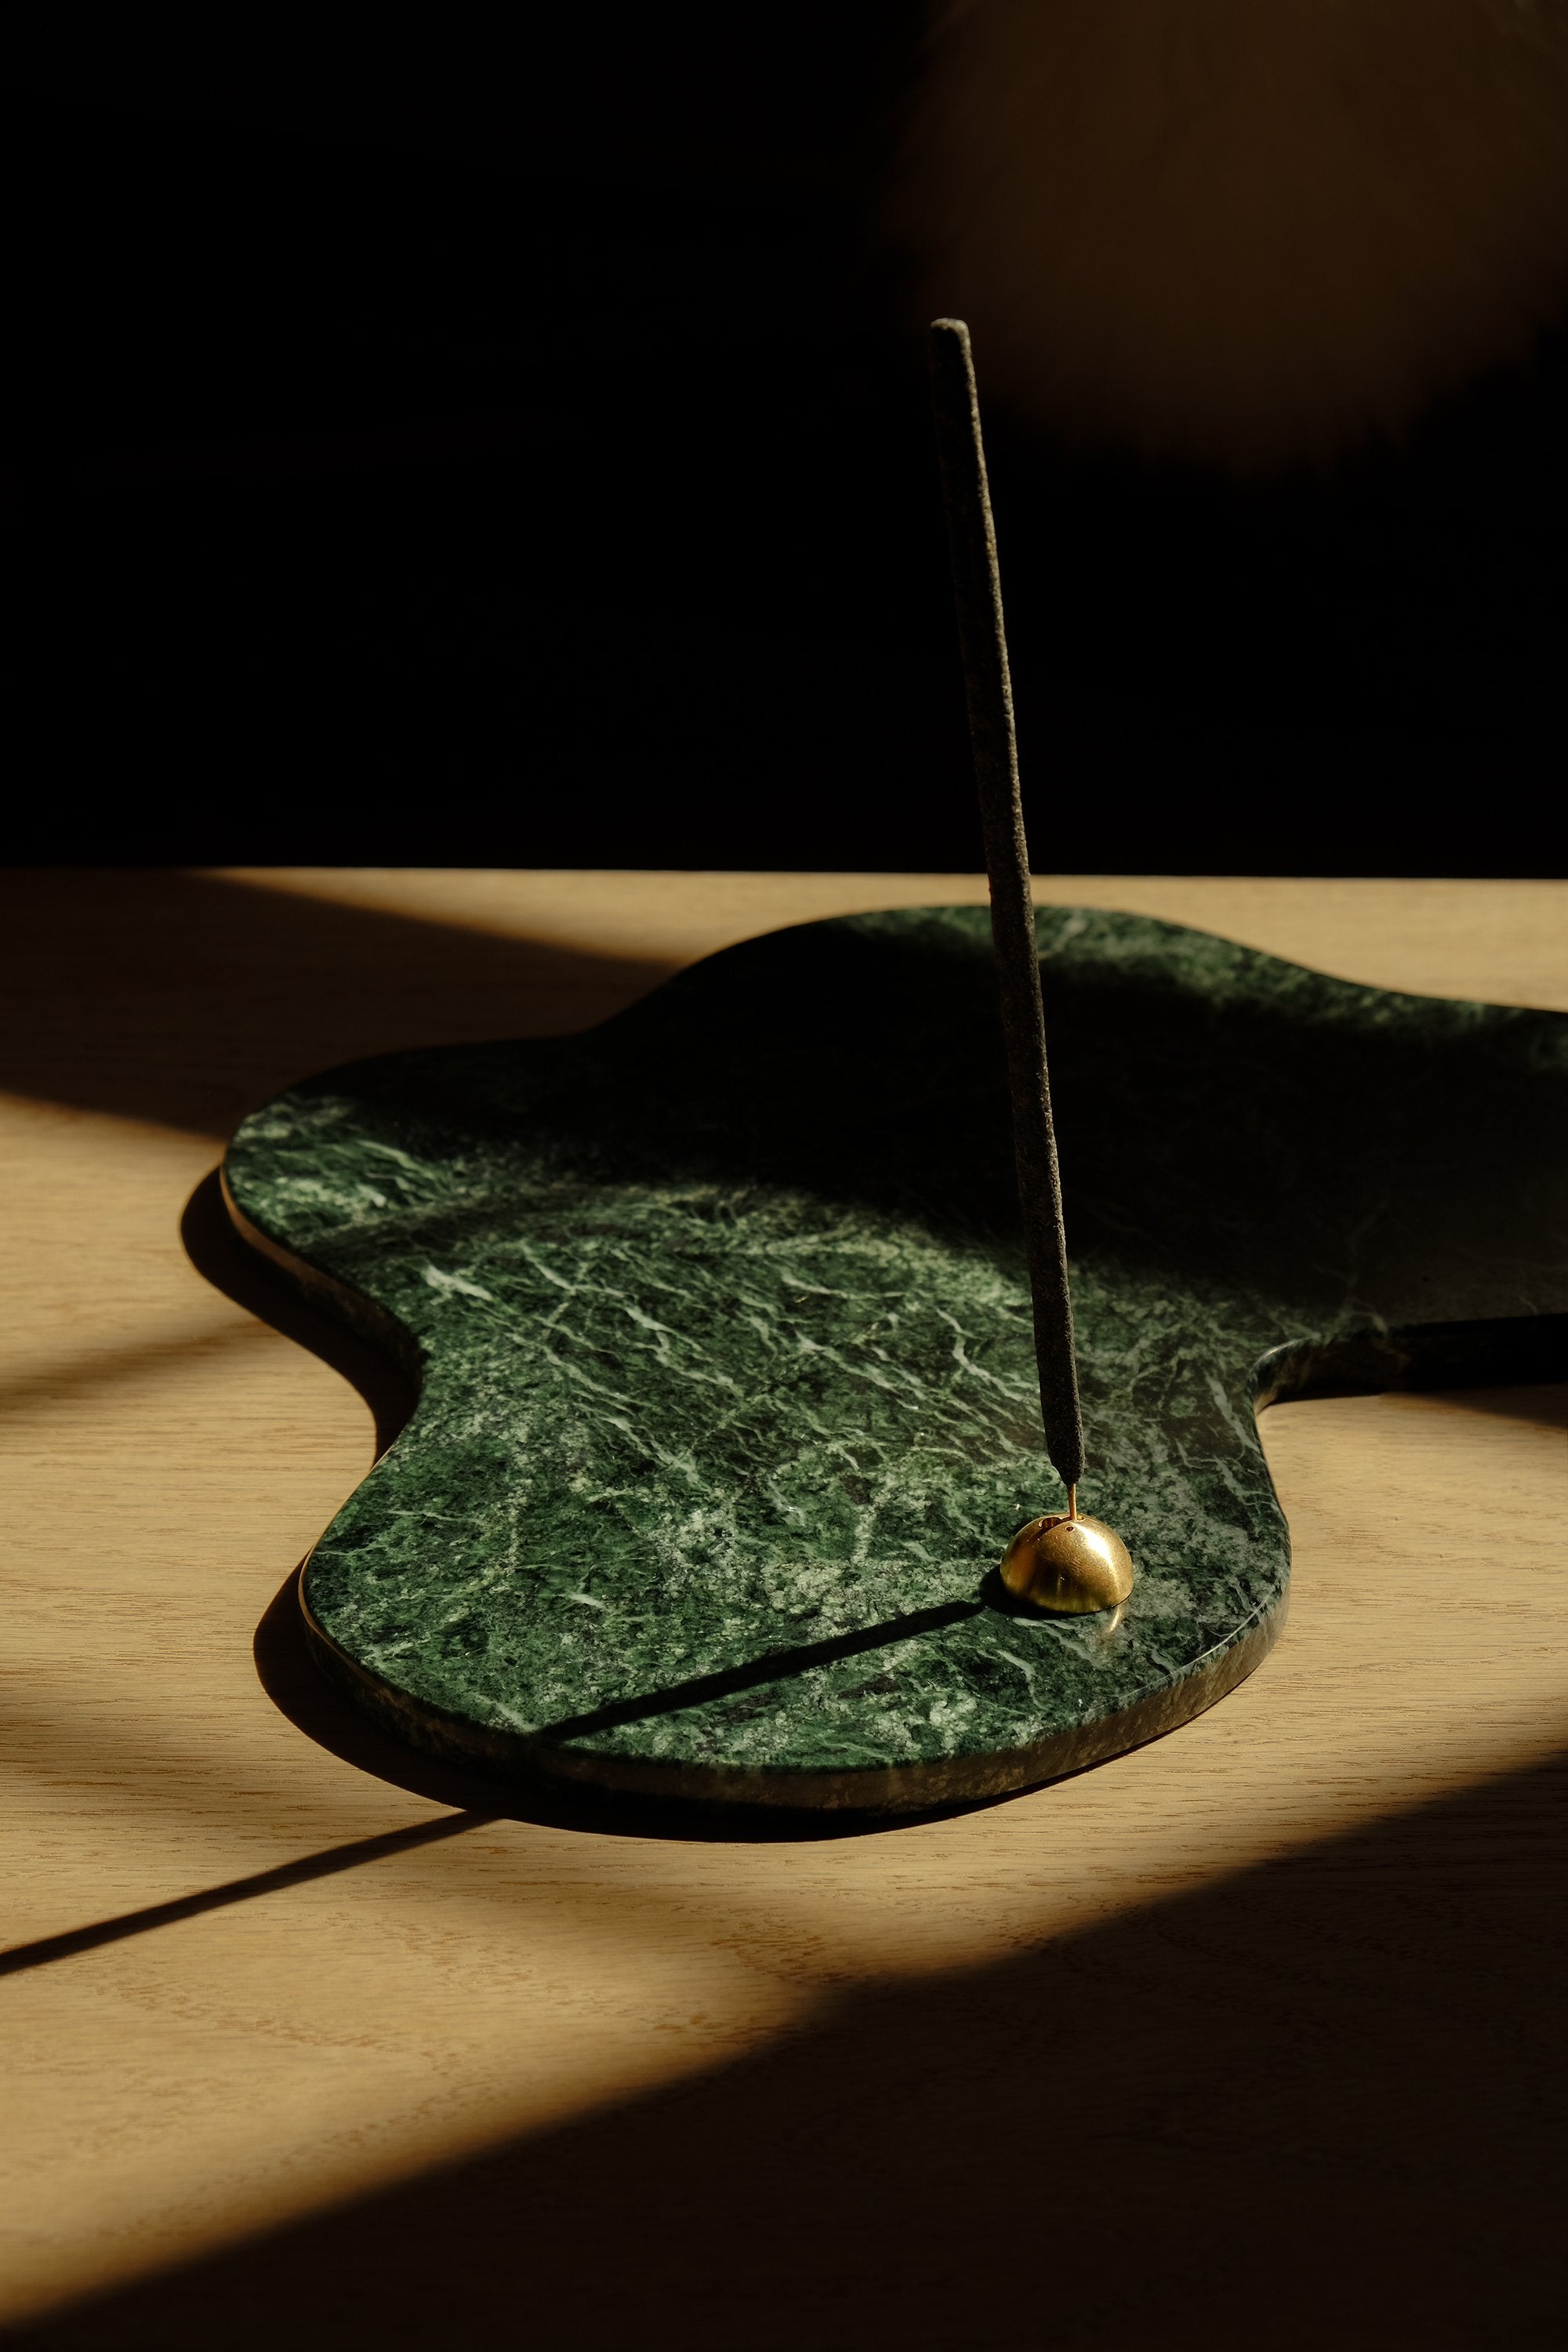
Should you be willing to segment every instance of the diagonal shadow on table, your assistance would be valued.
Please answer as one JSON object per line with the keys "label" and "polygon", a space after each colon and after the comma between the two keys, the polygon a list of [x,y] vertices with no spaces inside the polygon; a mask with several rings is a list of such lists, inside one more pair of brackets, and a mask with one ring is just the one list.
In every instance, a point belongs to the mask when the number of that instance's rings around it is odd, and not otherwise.
{"label": "diagonal shadow on table", "polygon": [[112,1916],[26,1944],[0,1950],[0,1977],[20,1974],[246,1901],[254,1900],[467,1832],[496,1818],[493,1813],[462,1812],[355,1841],[128,1913]]}
{"label": "diagonal shadow on table", "polygon": [[0,1090],[226,1139],[242,1116],[300,1076],[363,1055],[462,1039],[562,1032],[594,1023],[649,989],[668,971],[668,963],[352,906],[207,874],[164,870],[0,869],[0,993],[26,1013],[0,1033]]}
{"label": "diagonal shadow on table", "polygon": [[1568,2032],[1557,1974],[1568,1887],[1568,1761],[1559,1758],[1021,1954],[933,1979],[858,1988],[763,2051],[550,2130],[522,2135],[14,2333],[17,2352],[379,2347],[528,2341],[606,2348],[637,2337],[692,2347],[1189,2347],[1545,2344],[1556,2338],[1563,2285],[1557,2168]]}

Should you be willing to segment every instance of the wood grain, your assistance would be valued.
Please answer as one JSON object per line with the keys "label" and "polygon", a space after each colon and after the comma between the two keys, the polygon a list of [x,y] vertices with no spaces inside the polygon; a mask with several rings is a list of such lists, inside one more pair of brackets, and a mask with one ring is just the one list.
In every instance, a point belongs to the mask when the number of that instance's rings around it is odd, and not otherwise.
{"label": "wood grain", "polygon": [[[1563,1823],[1568,1392],[1559,1389],[1292,1404],[1264,1424],[1298,1549],[1291,1629],[1258,1676],[1206,1718],[1152,1748],[1018,1802],[880,1835],[734,1844],[495,1812],[496,1794],[376,1744],[312,1681],[274,1597],[373,1452],[374,1367],[285,1339],[195,1271],[251,1295],[200,1190],[234,1118],[291,1077],[359,1052],[582,1025],[723,940],[829,911],[983,896],[974,877],[290,873],[12,875],[0,889],[12,1021],[3,1049],[5,1693],[7,2084],[0,2159],[3,2304],[21,2340],[75,2345],[426,2345],[470,2326],[503,2341],[618,2343],[629,2326],[693,2345],[1447,2343],[1548,2341],[1556,2228],[1543,2200],[1557,2141],[1544,2089],[1564,2053],[1545,1970]],[[1040,897],[1154,911],[1375,983],[1568,1008],[1568,885],[1085,879],[1042,881]],[[1068,2263],[1058,2260],[1075,2150],[1107,2189]],[[1113,2229],[1112,2272],[1082,2257]]]}

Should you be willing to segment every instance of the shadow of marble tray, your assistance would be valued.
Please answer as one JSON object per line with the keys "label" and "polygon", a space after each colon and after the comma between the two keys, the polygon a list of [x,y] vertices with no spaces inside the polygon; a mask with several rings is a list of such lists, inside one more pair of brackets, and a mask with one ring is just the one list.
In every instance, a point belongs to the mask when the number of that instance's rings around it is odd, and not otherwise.
{"label": "shadow of marble tray", "polygon": [[713,957],[584,1036],[395,1054],[307,1080],[244,1122],[225,1163],[230,1213],[250,1244],[417,1373],[417,1411],[306,1562],[300,1593],[314,1654],[364,1707],[421,1746],[499,1777],[724,1805],[904,1811],[1015,1790],[1110,1756],[1189,1719],[1252,1671],[1283,1624],[1289,1548],[1254,1425],[1263,1403],[1314,1391],[1559,1378],[1568,1367],[1568,1017],[1387,993],[1337,982],[1210,936],[1136,917],[1055,908],[1038,917],[1090,1465],[1083,1502],[1125,1535],[1140,1571],[1132,1600],[1112,1618],[1045,1619],[1011,1613],[993,1570],[1014,1528],[1062,1497],[1043,1454],[986,914],[957,908],[863,916],[778,933]]}

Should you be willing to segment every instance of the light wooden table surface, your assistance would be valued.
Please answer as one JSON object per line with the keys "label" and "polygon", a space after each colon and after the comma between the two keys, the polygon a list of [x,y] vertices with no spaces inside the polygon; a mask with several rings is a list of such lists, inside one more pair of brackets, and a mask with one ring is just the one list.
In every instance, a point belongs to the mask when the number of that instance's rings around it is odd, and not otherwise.
{"label": "light wooden table surface", "polygon": [[[1560,2340],[1561,1922],[1568,1474],[1563,1389],[1298,1403],[1264,1424],[1298,1553],[1290,1630],[1256,1678],[1193,1727],[1083,1777],[985,1811],[885,1833],[758,1844],[637,1836],[496,1811],[497,1797],[363,1733],[308,1670],[275,1596],[372,1456],[372,1412],[352,1382],[203,1276],[249,1294],[203,1185],[237,1117],[296,1076],[357,1054],[449,1038],[565,1030],[600,1018],[675,965],[746,934],[829,911],[983,896],[973,877],[289,872],[18,876],[4,883],[4,1387],[6,2040],[0,2200],[7,2341],[79,2347],[536,2346],[855,2347],[1530,2345]],[[1568,886],[1085,879],[1042,884],[1042,897],[1158,912],[1373,983],[1568,1008]]]}

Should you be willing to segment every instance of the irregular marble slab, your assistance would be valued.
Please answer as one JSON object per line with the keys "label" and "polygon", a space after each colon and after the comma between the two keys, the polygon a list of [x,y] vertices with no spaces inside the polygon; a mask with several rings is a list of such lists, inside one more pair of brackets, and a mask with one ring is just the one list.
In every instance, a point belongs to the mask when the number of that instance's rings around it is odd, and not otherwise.
{"label": "irregular marble slab", "polygon": [[421,1745],[495,1774],[713,1802],[900,1811],[1016,1790],[1121,1751],[1197,1714],[1258,1663],[1284,1621],[1289,1547],[1254,1424],[1263,1402],[1324,1388],[1558,1377],[1568,1366],[1568,1018],[1387,993],[1343,983],[1206,935],[1131,916],[1052,908],[1038,919],[1091,1465],[1083,1503],[1123,1533],[1139,1569],[1132,1600],[1112,1618],[1011,1614],[993,1570],[1016,1527],[1063,1499],[1043,1455],[986,914],[955,908],[817,923],[723,952],[584,1036],[391,1055],[310,1079],[244,1122],[225,1165],[230,1208],[246,1237],[418,1373],[416,1413],[310,1555],[301,1595],[314,1653],[363,1705]]}

